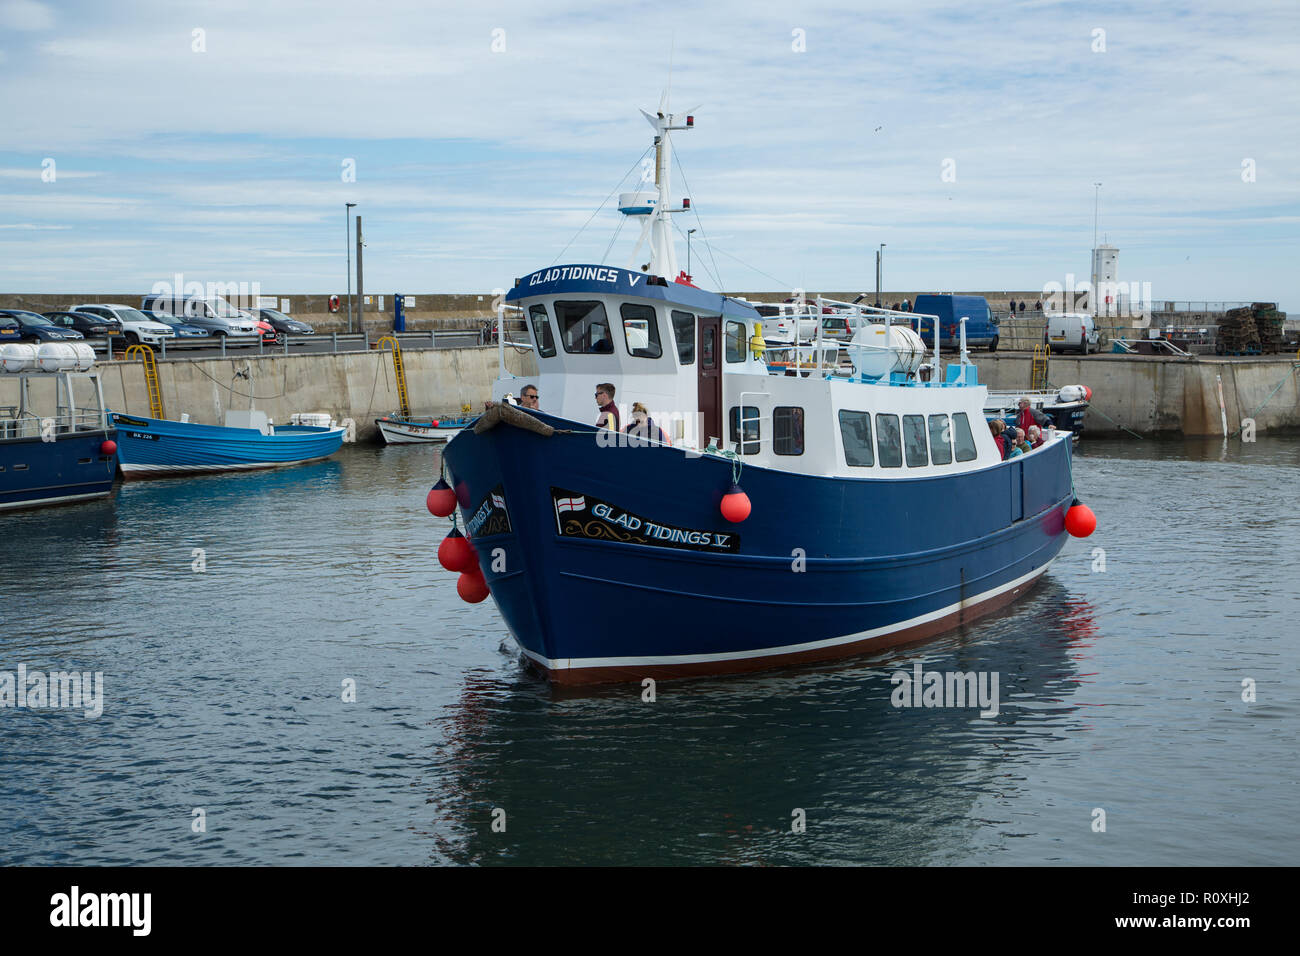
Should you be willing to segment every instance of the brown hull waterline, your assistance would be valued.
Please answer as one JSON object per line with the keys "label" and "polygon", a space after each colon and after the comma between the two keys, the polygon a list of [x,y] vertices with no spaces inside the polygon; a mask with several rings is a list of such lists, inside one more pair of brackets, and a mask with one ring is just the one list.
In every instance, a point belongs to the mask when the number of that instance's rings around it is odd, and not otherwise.
{"label": "brown hull waterline", "polygon": [[828,661],[881,652],[897,646],[921,642],[945,633],[1006,606],[1035,586],[1045,572],[1046,567],[1031,579],[1008,591],[978,604],[960,608],[941,618],[894,632],[850,643],[801,652],[730,660],[638,666],[586,667],[551,669],[524,655],[530,665],[543,673],[554,685],[575,686],[639,681],[647,677],[659,680],[758,672],[796,665]]}

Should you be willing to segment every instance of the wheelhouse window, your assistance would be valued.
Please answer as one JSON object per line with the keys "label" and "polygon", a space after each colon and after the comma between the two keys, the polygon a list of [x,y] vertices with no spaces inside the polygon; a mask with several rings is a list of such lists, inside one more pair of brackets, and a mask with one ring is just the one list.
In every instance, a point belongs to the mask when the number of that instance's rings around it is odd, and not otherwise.
{"label": "wheelhouse window", "polygon": [[562,343],[566,352],[580,354],[608,354],[613,352],[612,338],[608,320],[603,303],[599,301],[556,301],[554,305]]}
{"label": "wheelhouse window", "polygon": [[541,303],[530,306],[529,313],[539,357],[553,357],[556,353],[554,340],[545,306]]}
{"label": "wheelhouse window", "polygon": [[680,364],[684,366],[693,365],[695,361],[695,314],[674,310],[670,314]]}
{"label": "wheelhouse window", "polygon": [[701,342],[701,358],[702,366],[706,369],[716,368],[716,329],[710,326],[702,329]]}
{"label": "wheelhouse window", "polygon": [[870,414],[866,412],[847,410],[839,410],[839,421],[842,441],[844,448],[846,464],[852,467],[870,467],[874,465]]}
{"label": "wheelhouse window", "polygon": [[624,303],[620,307],[627,352],[633,357],[660,358],[662,354],[655,307],[642,304]]}
{"label": "wheelhouse window", "polygon": [[[733,406],[730,411],[730,426],[731,442],[739,447],[739,453],[743,455],[757,454],[760,449],[759,409],[754,406]],[[743,440],[741,439],[743,425]]]}
{"label": "wheelhouse window", "polygon": [[926,428],[925,417],[921,415],[904,415],[903,420],[903,433],[907,467],[923,467],[929,464],[928,450],[926,440]]}
{"label": "wheelhouse window", "polygon": [[953,436],[955,440],[956,460],[960,462],[975,460],[977,456],[977,451],[974,438],[967,417],[966,413],[956,413],[952,416],[953,426]]}
{"label": "wheelhouse window", "polygon": [[902,445],[898,415],[876,414],[877,451],[881,467],[894,468],[902,466]]}
{"label": "wheelhouse window", "polygon": [[745,331],[746,327],[744,323],[736,321],[728,321],[726,325],[725,342],[725,362],[730,363],[738,363],[745,361],[745,350],[746,340]]}
{"label": "wheelhouse window", "polygon": [[796,456],[804,454],[805,441],[804,420],[804,409],[800,407],[774,407],[773,412],[773,452],[778,455]]}
{"label": "wheelhouse window", "polygon": [[952,459],[951,431],[947,414],[929,415],[929,434],[931,462],[936,465],[946,465],[951,463]]}

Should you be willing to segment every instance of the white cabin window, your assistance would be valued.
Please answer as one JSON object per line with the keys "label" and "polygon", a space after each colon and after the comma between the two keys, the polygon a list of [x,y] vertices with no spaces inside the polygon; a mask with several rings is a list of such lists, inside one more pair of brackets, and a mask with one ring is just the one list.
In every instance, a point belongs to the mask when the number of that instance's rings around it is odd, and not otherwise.
{"label": "white cabin window", "polygon": [[539,357],[553,357],[556,353],[554,340],[545,306],[539,303],[531,306],[529,312],[535,340]]}
{"label": "white cabin window", "polygon": [[625,303],[620,306],[620,314],[622,319],[627,353],[634,357],[657,358],[662,357],[662,352],[655,308],[647,305],[630,303]]}
{"label": "white cabin window", "polygon": [[612,337],[603,302],[596,301],[556,301],[554,305],[562,342],[566,352],[580,354],[588,353],[603,354],[613,353]]}
{"label": "white cabin window", "polygon": [[805,441],[804,412],[803,407],[786,407],[778,406],[773,409],[773,452],[777,455],[798,456],[804,454]]}
{"label": "white cabin window", "polygon": [[921,415],[903,415],[903,433],[907,467],[923,467],[929,465],[929,457],[926,439],[926,428],[925,417]]}
{"label": "white cabin window", "polygon": [[974,438],[967,417],[966,413],[954,413],[953,418],[953,436],[955,440],[956,454],[956,461],[961,462],[976,460],[977,452]]}
{"label": "white cabin window", "polygon": [[[760,448],[760,436],[759,409],[755,406],[733,406],[730,411],[730,428],[731,442],[738,447],[738,452],[743,455],[759,454]],[[742,444],[742,424],[744,440]]]}
{"label": "white cabin window", "polygon": [[902,467],[902,445],[898,415],[876,414],[877,450],[881,467],[890,468]]}
{"label": "white cabin window", "polygon": [[846,464],[852,467],[870,467],[874,465],[874,454],[872,441],[870,412],[839,410],[839,421]]}
{"label": "white cabin window", "polygon": [[695,325],[696,318],[694,314],[682,311],[672,310],[671,318],[679,361],[683,367],[695,364],[695,344],[696,340]]}
{"label": "white cabin window", "polygon": [[935,465],[946,465],[952,462],[951,430],[947,414],[929,415],[929,433],[931,462]]}
{"label": "white cabin window", "polygon": [[746,345],[745,324],[737,321],[728,321],[726,325],[725,340],[725,362],[730,363],[739,363],[745,361]]}

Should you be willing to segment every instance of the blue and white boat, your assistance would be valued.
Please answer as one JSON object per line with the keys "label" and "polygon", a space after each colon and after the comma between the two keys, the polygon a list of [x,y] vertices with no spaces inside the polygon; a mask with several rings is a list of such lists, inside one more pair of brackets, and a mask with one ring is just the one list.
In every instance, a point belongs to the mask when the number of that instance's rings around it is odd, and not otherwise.
{"label": "blue and white boat", "polygon": [[[1054,431],[1031,453],[1002,461],[984,418],[985,389],[966,353],[945,368],[906,324],[917,316],[837,302],[869,319],[847,345],[851,368],[768,368],[758,311],[749,304],[695,287],[676,267],[670,219],[690,207],[670,205],[671,133],[693,127],[693,117],[670,114],[662,107],[647,117],[656,133],[656,196],[620,198],[621,212],[642,217],[652,257],[644,270],[589,264],[551,266],[517,280],[505,299],[523,320],[539,366],[540,414],[501,405],[449,442],[442,459],[465,533],[473,542],[477,568],[523,654],[557,683],[584,683],[747,671],[871,652],[949,631],[1025,596],[1066,543],[1066,514],[1074,499],[1069,438]],[[665,435],[646,439],[596,426],[595,388],[611,382],[624,425],[632,402],[641,402]],[[517,393],[522,380],[504,372],[493,393]],[[817,300],[808,313],[819,316],[828,300]]]}
{"label": "blue and white boat", "polygon": [[118,430],[119,464],[125,480],[283,467],[326,458],[338,451],[344,439],[345,429],[337,425],[272,424],[264,413],[255,410],[227,412],[224,426],[110,413],[111,420]]}
{"label": "blue and white boat", "polygon": [[39,346],[17,343],[0,346],[0,511],[90,500],[108,496],[112,491],[116,466],[115,431],[107,419],[99,376],[93,369],[94,353],[85,343],[45,343]]}

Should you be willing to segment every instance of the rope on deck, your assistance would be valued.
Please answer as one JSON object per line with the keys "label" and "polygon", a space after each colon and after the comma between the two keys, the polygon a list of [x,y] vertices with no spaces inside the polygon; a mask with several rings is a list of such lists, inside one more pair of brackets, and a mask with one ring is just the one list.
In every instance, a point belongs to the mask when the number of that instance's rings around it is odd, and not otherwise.
{"label": "rope on deck", "polygon": [[547,438],[551,437],[556,431],[553,427],[535,418],[528,413],[513,405],[504,402],[490,405],[484,413],[473,425],[474,434],[483,434],[499,424],[510,425]]}

